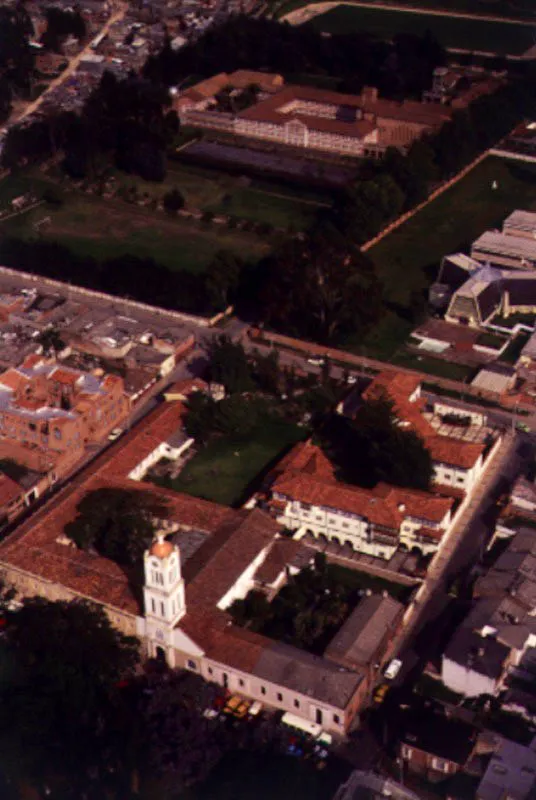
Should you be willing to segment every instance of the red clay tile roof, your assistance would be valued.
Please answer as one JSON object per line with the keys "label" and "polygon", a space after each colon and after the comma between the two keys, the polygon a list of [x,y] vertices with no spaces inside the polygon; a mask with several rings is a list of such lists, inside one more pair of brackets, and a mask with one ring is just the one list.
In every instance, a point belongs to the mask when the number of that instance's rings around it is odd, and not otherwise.
{"label": "red clay tile roof", "polygon": [[335,510],[340,510],[355,514],[376,524],[399,531],[402,520],[402,516],[398,510],[396,504],[386,502],[372,491],[367,490],[340,483],[335,485],[325,484],[320,481],[305,475],[282,477],[273,485],[273,491],[294,500]]}
{"label": "red clay tile roof", "polygon": [[392,399],[395,413],[399,419],[409,425],[423,440],[425,446],[429,451],[433,461],[448,465],[465,469],[471,469],[484,451],[484,445],[465,442],[455,438],[439,435],[428,421],[423,416],[424,401],[421,397],[412,402],[409,399],[419,387],[420,379],[408,374],[385,371],[376,376],[363,393],[363,397],[366,401],[377,400],[383,396]]}
{"label": "red clay tile roof", "polygon": [[22,488],[6,474],[0,471],[0,509],[18,497],[22,494]]}
{"label": "red clay tile roof", "polygon": [[274,541],[267,555],[262,563],[255,572],[254,579],[259,582],[265,584],[272,584],[286,567],[303,547],[300,543],[291,539],[281,538]]}
{"label": "red clay tile roof", "polygon": [[246,568],[264,548],[272,542],[280,527],[271,517],[257,508],[250,512],[244,511],[236,512],[221,524],[212,537],[205,542],[185,565],[183,573],[186,583],[186,603],[193,608],[204,607],[214,607],[239,578]]}
{"label": "red clay tile roof", "polygon": [[10,368],[0,375],[0,384],[12,390],[16,391],[22,383],[27,383],[30,379],[25,375],[14,368]]}
{"label": "red clay tile roof", "polygon": [[49,377],[55,381],[61,383],[68,385],[73,385],[79,380],[83,373],[72,371],[68,371],[64,369],[58,367],[50,373]]}
{"label": "red clay tile roof", "polygon": [[87,493],[103,487],[119,487],[148,492],[167,501],[169,518],[186,528],[195,528],[211,533],[236,512],[225,507],[148,484],[126,479],[127,472],[170,433],[176,429],[182,405],[170,403],[160,406],[113,446],[104,452],[75,479],[19,527],[0,544],[0,561],[64,586],[99,602],[104,602],[133,614],[140,613],[139,599],[134,594],[129,579],[123,570],[111,561],[55,542],[63,534],[64,526],[76,516],[76,506]]}
{"label": "red clay tile roof", "polygon": [[216,609],[188,610],[186,616],[178,622],[177,627],[182,630],[205,652],[206,656],[220,663],[244,672],[252,672],[262,652],[272,644],[270,640],[262,636],[234,626],[227,614]]}

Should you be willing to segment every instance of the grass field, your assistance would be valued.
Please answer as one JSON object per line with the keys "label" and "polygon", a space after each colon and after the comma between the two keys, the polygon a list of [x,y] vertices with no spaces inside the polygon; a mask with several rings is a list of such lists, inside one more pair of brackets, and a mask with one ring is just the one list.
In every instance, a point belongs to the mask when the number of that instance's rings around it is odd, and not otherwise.
{"label": "grass field", "polygon": [[[446,254],[462,250],[468,252],[470,243],[486,229],[499,227],[506,216],[514,209],[536,210],[536,166],[490,157],[482,162],[460,181],[372,248],[368,254],[376,264],[378,272],[385,285],[388,310],[378,326],[364,341],[349,341],[344,343],[357,352],[374,355],[381,358],[392,358],[414,327],[407,317],[412,291],[424,292],[437,275],[440,260]],[[498,189],[491,189],[494,180]]]}
{"label": "grass field", "polygon": [[[468,13],[475,15],[501,16],[523,20],[536,20],[536,11],[533,0],[475,0],[436,0],[399,0],[393,4],[410,7]],[[309,4],[310,0],[276,0],[268,5],[277,18],[285,15],[294,10]],[[378,0],[382,3],[389,2],[389,0]],[[313,2],[321,2],[321,0],[313,0]]]}
{"label": "grass field", "polygon": [[458,48],[467,50],[519,55],[534,44],[535,27],[521,23],[517,25],[483,20],[431,15],[401,11],[348,6],[341,5],[313,18],[309,24],[322,32],[335,34],[362,31],[383,39],[392,39],[395,34],[408,33],[423,35],[429,30],[442,45],[448,48]]}
{"label": "grass field", "polygon": [[[271,250],[270,241],[252,233],[228,229],[224,226],[212,225],[174,218],[119,200],[107,200],[65,189],[63,205],[57,208],[45,205],[0,223],[0,238],[11,237],[27,240],[38,238],[63,244],[77,254],[101,260],[131,254],[141,257],[150,257],[170,269],[203,270],[218,250],[226,249],[246,259],[256,259]],[[37,195],[51,183],[44,179],[29,175],[4,179],[0,184],[0,204],[32,188]],[[47,216],[51,221],[40,228],[39,234],[33,227]],[[2,253],[0,242],[0,262]]]}
{"label": "grass field", "polygon": [[245,441],[237,441],[227,437],[216,439],[198,452],[189,462],[172,485],[175,490],[180,491],[226,505],[237,505],[244,501],[247,489],[272,461],[290,446],[304,437],[304,430],[292,424],[278,421],[271,421],[262,425]]}

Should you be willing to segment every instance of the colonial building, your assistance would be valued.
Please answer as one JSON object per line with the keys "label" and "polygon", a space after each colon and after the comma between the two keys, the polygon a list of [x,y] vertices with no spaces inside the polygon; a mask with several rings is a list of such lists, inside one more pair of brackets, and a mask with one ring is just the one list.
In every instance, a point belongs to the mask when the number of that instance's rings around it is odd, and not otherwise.
{"label": "colonial building", "polygon": [[358,398],[351,398],[340,406],[341,413],[357,414],[360,403],[384,397],[390,400],[401,427],[414,430],[422,439],[433,460],[434,476],[433,492],[425,492],[401,488],[381,483],[370,490],[342,483],[336,479],[333,466],[319,448],[310,441],[296,445],[289,454],[272,472],[270,477],[269,504],[277,519],[286,526],[342,545],[349,544],[354,550],[389,560],[400,546],[426,554],[436,552],[445,534],[453,523],[456,504],[474,489],[483,470],[486,451],[484,446],[439,434],[432,421],[425,416],[425,401],[421,396],[419,379],[410,375],[384,372],[378,375]]}
{"label": "colonial building", "polygon": [[[128,477],[140,463],[179,427],[185,411],[183,402],[166,402],[100,456],[61,495],[45,505],[0,543],[0,571],[5,582],[14,586],[22,597],[37,594],[53,600],[83,598],[101,604],[116,627],[141,639],[144,655],[165,659],[172,666],[188,669],[234,692],[319,725],[334,734],[343,735],[366,700],[378,668],[342,665],[342,658],[313,655],[234,625],[227,608],[258,585],[264,570],[267,576],[286,571],[286,563],[296,557],[296,547],[273,549],[284,540],[279,538],[280,524],[260,509],[236,511]],[[153,493],[166,506],[165,519],[160,520],[161,533],[144,555],[144,583],[137,586],[136,574],[95,553],[77,549],[64,533],[65,525],[76,516],[78,503],[89,493],[105,486]],[[384,616],[385,628],[381,636],[380,616],[376,615],[379,640],[374,656],[385,652],[385,640],[396,631],[398,604]],[[357,629],[354,618],[351,634],[367,637]],[[181,394],[188,395],[188,387],[181,387]]]}
{"label": "colonial building", "polygon": [[175,105],[182,122],[201,128],[222,130],[246,137],[275,142],[295,147],[354,156],[379,156],[390,146],[404,150],[424,133],[438,130],[451,116],[452,112],[448,107],[406,100],[399,102],[379,98],[377,88],[365,87],[359,96],[349,95],[305,86],[285,85],[282,77],[247,71],[249,85],[256,85],[260,90],[257,98],[246,107],[235,112],[222,111],[218,103],[218,94],[225,88],[236,98],[245,87],[242,71],[229,75],[223,73],[190,88],[178,96]]}

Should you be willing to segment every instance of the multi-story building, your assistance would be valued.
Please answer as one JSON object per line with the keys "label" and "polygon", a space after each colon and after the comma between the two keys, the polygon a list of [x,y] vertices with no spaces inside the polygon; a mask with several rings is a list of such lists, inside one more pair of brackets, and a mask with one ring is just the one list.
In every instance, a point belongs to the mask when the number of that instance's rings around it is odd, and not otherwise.
{"label": "multi-story building", "polygon": [[58,365],[55,359],[32,354],[18,367],[9,369],[0,375],[0,451],[7,454],[11,453],[29,467],[45,471],[63,455],[70,463],[79,458],[87,444],[102,440],[111,428],[121,423],[129,411],[129,404],[123,390],[123,382],[120,376],[85,373]]}
{"label": "multi-story building", "polygon": [[[380,373],[360,396],[359,401],[368,401],[384,397],[390,400],[401,427],[414,430],[421,437],[433,460],[434,478],[433,492],[426,492],[400,488],[381,483],[369,490],[336,481],[333,467],[319,448],[310,442],[298,444],[271,474],[270,505],[277,518],[289,528],[343,545],[348,544],[355,550],[380,558],[390,559],[399,546],[426,554],[437,551],[443,537],[453,523],[456,502],[472,492],[483,470],[486,450],[484,446],[439,434],[431,421],[425,417],[425,401],[421,396],[419,379],[402,373]],[[355,411],[355,401],[347,405]],[[344,402],[340,411],[345,412]]]}
{"label": "multi-story building", "polygon": [[247,73],[250,85],[259,85],[259,95],[245,108],[235,111],[222,111],[218,103],[218,93],[226,88],[237,96],[244,87],[242,71],[229,75],[223,73],[188,89],[177,97],[175,106],[183,122],[200,128],[219,129],[241,136],[269,141],[300,148],[356,156],[379,156],[390,146],[404,150],[424,133],[437,130],[451,117],[452,111],[446,106],[422,103],[406,100],[399,102],[379,98],[377,88],[365,87],[359,96],[338,93],[305,86],[285,85],[281,77],[252,72]]}

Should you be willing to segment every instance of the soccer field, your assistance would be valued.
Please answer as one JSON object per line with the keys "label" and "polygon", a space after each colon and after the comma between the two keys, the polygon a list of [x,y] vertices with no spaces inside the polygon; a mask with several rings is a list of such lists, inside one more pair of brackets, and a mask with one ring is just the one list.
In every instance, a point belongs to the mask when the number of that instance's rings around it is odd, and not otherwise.
{"label": "soccer field", "polygon": [[336,34],[362,31],[383,39],[391,39],[398,33],[410,33],[423,36],[429,30],[445,48],[457,48],[470,51],[492,52],[502,55],[518,55],[524,52],[536,42],[536,26],[522,23],[513,24],[475,19],[468,19],[401,11],[370,8],[346,5],[340,5],[312,19],[309,24],[322,32]]}

